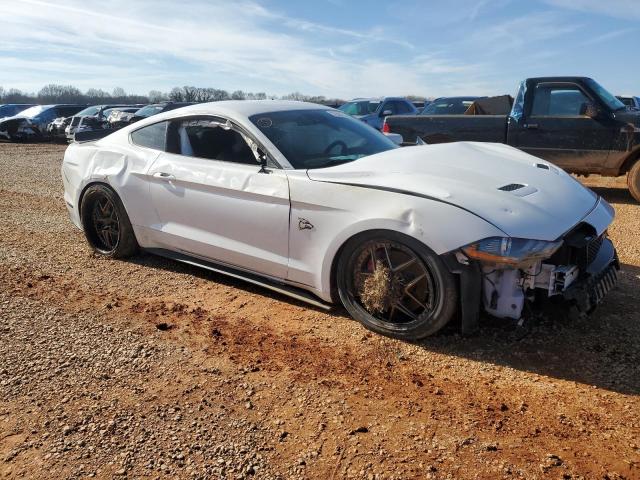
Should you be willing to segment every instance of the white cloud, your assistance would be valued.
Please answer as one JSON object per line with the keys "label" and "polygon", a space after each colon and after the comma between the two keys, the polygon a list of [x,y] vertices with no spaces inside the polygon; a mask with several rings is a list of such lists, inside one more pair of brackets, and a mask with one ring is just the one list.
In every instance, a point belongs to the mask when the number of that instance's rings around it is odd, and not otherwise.
{"label": "white cloud", "polygon": [[473,32],[470,37],[470,41],[478,49],[487,53],[500,54],[512,50],[524,49],[535,45],[539,48],[542,42],[560,37],[574,32],[580,29],[581,25],[574,22],[568,22],[553,12],[540,12],[509,19],[485,28],[479,29]]}
{"label": "white cloud", "polygon": [[593,45],[610,41],[619,37],[627,35],[631,33],[637,33],[637,29],[627,28],[625,29],[615,30],[599,35],[591,37],[582,43],[585,46]]}
{"label": "white cloud", "polygon": [[636,0],[543,0],[548,4],[557,7],[573,10],[581,11],[596,14],[600,14],[618,18],[626,19],[631,21],[640,19],[640,1]]}
{"label": "white cloud", "polygon": [[[231,2],[195,0],[187,4],[152,0],[126,1],[68,0],[64,1],[22,0],[3,4],[3,25],[0,31],[0,68],[5,86],[36,89],[45,83],[53,82],[77,85],[82,88],[97,87],[109,89],[117,85],[140,92],[184,84],[269,92],[279,94],[297,90],[309,93],[342,96],[423,93],[438,80],[461,84],[475,67],[449,59],[415,54],[413,45],[402,40],[389,40],[378,27],[364,32],[342,29],[288,17],[278,12],[273,12],[252,1]],[[398,50],[397,60],[383,60],[371,52],[379,41]]]}

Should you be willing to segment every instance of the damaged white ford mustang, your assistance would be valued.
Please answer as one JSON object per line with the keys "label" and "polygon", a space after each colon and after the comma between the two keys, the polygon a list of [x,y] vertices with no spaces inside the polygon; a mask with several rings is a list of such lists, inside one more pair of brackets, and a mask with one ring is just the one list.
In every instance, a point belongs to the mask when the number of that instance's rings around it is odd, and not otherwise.
{"label": "damaged white ford mustang", "polygon": [[404,339],[418,339],[437,332],[454,317],[460,319],[464,333],[476,329],[480,312],[515,321],[549,306],[589,313],[616,283],[618,264],[616,251],[606,232],[615,214],[609,204],[557,167],[508,146],[483,143],[461,143],[399,148],[384,135],[338,111],[313,104],[269,101],[230,101],[190,106],[149,118],[96,141],[72,144],[66,151],[62,168],[66,203],[73,223],[83,230],[90,245],[97,253],[114,258],[129,257],[141,249],[253,282],[321,306],[341,302],[352,316],[376,332]]}

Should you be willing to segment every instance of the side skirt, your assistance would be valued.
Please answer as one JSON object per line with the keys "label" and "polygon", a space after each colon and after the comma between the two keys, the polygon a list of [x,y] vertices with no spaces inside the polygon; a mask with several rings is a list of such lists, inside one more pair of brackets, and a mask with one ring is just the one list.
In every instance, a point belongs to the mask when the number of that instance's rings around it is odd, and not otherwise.
{"label": "side skirt", "polygon": [[300,288],[275,281],[259,275],[243,271],[224,265],[218,264],[176,252],[164,249],[151,248],[144,250],[150,253],[174,260],[183,263],[198,267],[257,285],[312,305],[327,311],[332,309],[333,305],[324,302],[309,292]]}

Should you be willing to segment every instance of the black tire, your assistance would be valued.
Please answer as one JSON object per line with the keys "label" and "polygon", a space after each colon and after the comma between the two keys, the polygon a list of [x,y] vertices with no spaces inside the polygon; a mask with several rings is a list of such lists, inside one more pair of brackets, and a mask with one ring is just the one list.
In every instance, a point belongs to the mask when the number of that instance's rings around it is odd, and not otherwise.
{"label": "black tire", "polygon": [[627,180],[628,188],[631,194],[636,201],[640,202],[640,159],[638,159],[633,165],[629,171],[627,176]]}
{"label": "black tire", "polygon": [[[455,279],[438,256],[427,247],[413,238],[391,231],[377,230],[363,233],[349,240],[342,250],[336,268],[336,280],[339,297],[349,313],[366,327],[380,334],[405,340],[417,340],[436,333],[449,322],[457,310],[458,302],[458,293]],[[380,292],[386,292],[381,296],[375,297]]]}
{"label": "black tire", "polygon": [[110,187],[102,184],[96,184],[87,188],[81,202],[81,219],[86,239],[96,253],[112,258],[124,258],[134,255],[138,250],[138,244],[128,216],[120,198]]}

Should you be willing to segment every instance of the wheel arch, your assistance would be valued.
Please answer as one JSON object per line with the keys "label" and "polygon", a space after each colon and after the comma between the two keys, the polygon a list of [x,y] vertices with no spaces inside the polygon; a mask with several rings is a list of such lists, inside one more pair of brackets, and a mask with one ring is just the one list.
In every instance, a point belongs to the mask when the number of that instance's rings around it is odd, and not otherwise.
{"label": "wheel arch", "polygon": [[633,149],[626,157],[623,162],[620,168],[619,174],[622,175],[627,174],[631,169],[634,164],[638,161],[640,161],[640,145]]}
{"label": "wheel arch", "polygon": [[[79,195],[78,200],[78,214],[82,219],[82,202],[85,194],[88,189],[93,186],[98,185],[102,185],[108,188],[114,192],[122,202],[122,199],[118,193],[113,187],[113,186],[106,182],[101,180],[95,180],[87,183],[82,189]],[[126,211],[126,206],[125,209]]]}
{"label": "wheel arch", "polygon": [[410,242],[418,242],[437,255],[431,247],[419,239],[403,231],[395,230],[391,228],[382,228],[367,228],[354,233],[353,233],[343,240],[334,254],[330,264],[329,281],[331,300],[334,303],[340,303],[337,286],[337,267],[341,256],[347,244],[356,238],[367,235],[374,232],[376,233],[383,234],[386,232],[406,238]]}

